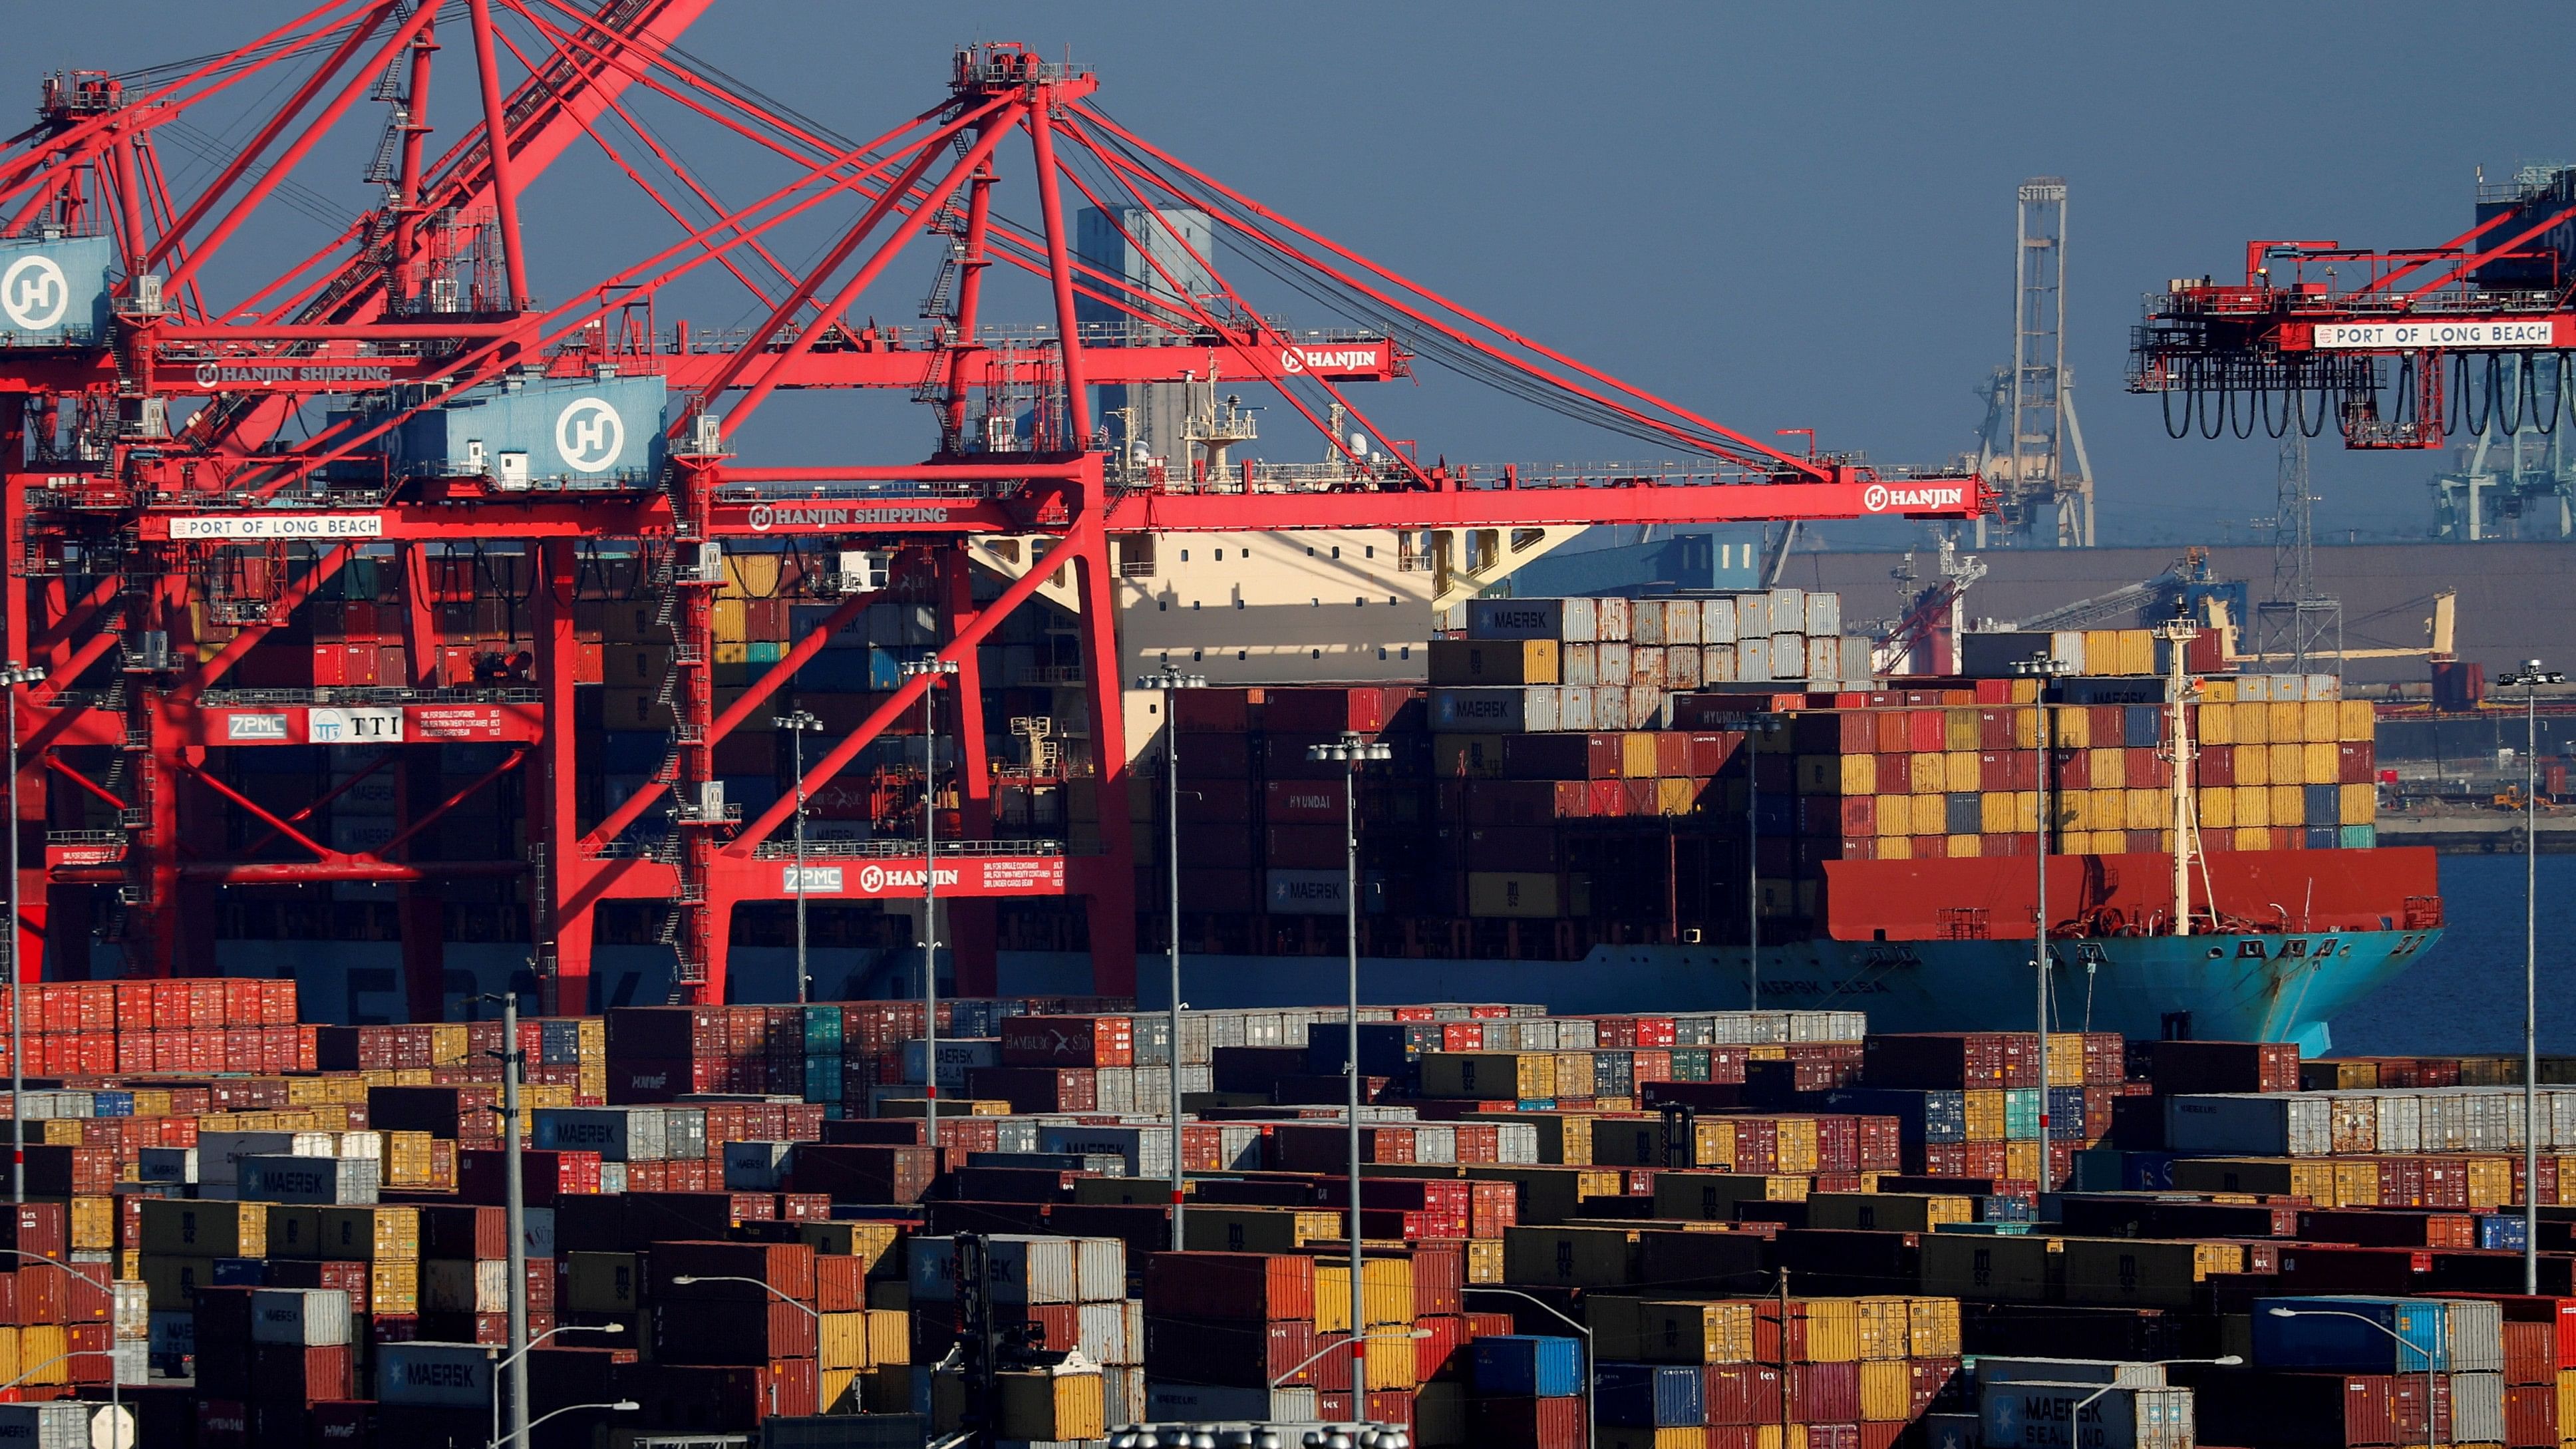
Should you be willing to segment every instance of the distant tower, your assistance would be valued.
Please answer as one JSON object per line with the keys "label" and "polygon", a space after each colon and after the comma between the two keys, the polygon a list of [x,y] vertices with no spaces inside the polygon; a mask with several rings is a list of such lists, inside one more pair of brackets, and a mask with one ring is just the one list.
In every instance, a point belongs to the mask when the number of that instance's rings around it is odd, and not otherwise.
{"label": "distant tower", "polygon": [[2338,676],[2342,670],[2342,622],[2339,600],[2319,593],[2314,578],[2313,494],[2306,437],[2293,427],[2282,444],[2277,470],[2275,515],[2269,520],[2275,537],[2272,595],[2256,606],[2255,653],[2265,657],[2262,664],[2290,673],[2307,674],[2330,658]]}
{"label": "distant tower", "polygon": [[1981,474],[2003,495],[1992,519],[2001,536],[1989,537],[1987,518],[1978,519],[1976,543],[2010,545],[2040,542],[2042,508],[2053,513],[2054,541],[2060,547],[2088,547],[2094,544],[2094,490],[2065,360],[2065,264],[2067,187],[2063,178],[2041,177],[2026,181],[2018,188],[2014,294],[2014,360],[1992,380],[1979,460]]}

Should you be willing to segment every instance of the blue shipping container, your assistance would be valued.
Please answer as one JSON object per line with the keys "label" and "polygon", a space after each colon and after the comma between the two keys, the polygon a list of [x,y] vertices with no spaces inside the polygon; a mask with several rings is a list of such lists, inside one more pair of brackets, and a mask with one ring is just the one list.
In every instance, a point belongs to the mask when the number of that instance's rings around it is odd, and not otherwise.
{"label": "blue shipping container", "polygon": [[1649,1364],[1604,1363],[1596,1372],[1595,1407],[1600,1423],[1624,1427],[1653,1428],[1701,1426],[1705,1421],[1702,1371],[1698,1367]]}
{"label": "blue shipping container", "polygon": [[840,1005],[810,1006],[803,1008],[802,1030],[805,1053],[810,1056],[839,1055],[844,1051],[844,1014]]}
{"label": "blue shipping container", "polygon": [[2260,1367],[2349,1373],[2388,1374],[2448,1369],[2447,1336],[2443,1304],[2433,1300],[2338,1295],[2334,1296],[2257,1298],[2252,1312],[2254,1361]]}
{"label": "blue shipping container", "polygon": [[2375,825],[2369,824],[2340,826],[2340,848],[2365,850],[2375,848]]}
{"label": "blue shipping container", "polygon": [[2123,744],[2130,748],[2149,748],[2160,744],[2164,710],[2154,705],[2130,705],[2124,708],[2123,720],[2124,732]]}
{"label": "blue shipping container", "polygon": [[2340,805],[2339,800],[2340,787],[2332,784],[2309,784],[2303,786],[2304,824],[2312,828],[2317,827],[2339,828]]}
{"label": "blue shipping container", "polygon": [[809,657],[795,672],[794,683],[797,690],[830,693],[859,693],[871,690],[871,661],[876,651],[865,649],[838,649],[826,648]]}
{"label": "blue shipping container", "polygon": [[2339,826],[2326,825],[2306,827],[2304,834],[2304,847],[2311,850],[2330,850],[2339,848],[2340,840]]}
{"label": "blue shipping container", "polygon": [[2526,1220],[2519,1216],[2496,1214],[2477,1217],[2479,1249],[2522,1251],[2528,1240]]}
{"label": "blue shipping container", "polygon": [[2085,1108],[2084,1089],[2078,1085],[2047,1088],[2048,1134],[2052,1140],[2079,1140],[2085,1136],[2084,1125]]}
{"label": "blue shipping container", "polygon": [[1474,1338],[1474,1384],[1479,1394],[1525,1397],[1570,1397],[1582,1393],[1582,1351],[1579,1339],[1532,1335],[1504,1335]]}
{"label": "blue shipping container", "polygon": [[803,1101],[810,1103],[834,1103],[842,1100],[844,1090],[843,1081],[844,1059],[838,1055],[819,1056],[810,1055],[805,1058]]}

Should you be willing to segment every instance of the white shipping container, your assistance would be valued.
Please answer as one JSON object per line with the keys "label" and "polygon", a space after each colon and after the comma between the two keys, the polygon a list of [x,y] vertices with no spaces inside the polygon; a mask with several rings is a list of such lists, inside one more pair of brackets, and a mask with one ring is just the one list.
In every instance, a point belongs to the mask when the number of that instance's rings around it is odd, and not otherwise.
{"label": "white shipping container", "polygon": [[380,1162],[370,1159],[269,1155],[247,1155],[238,1159],[242,1199],[292,1204],[363,1205],[376,1202],[381,1184]]}
{"label": "white shipping container", "polygon": [[149,1335],[150,1310],[148,1285],[139,1280],[112,1280],[112,1321],[114,1336],[120,1339],[147,1340]]}
{"label": "white shipping container", "polygon": [[1598,646],[1589,643],[1563,645],[1560,654],[1560,685],[1589,687],[1598,683]]}
{"label": "white shipping container", "polygon": [[1086,1237],[1072,1240],[1076,1246],[1076,1275],[1081,1302],[1122,1302],[1127,1296],[1125,1244],[1118,1238]]}
{"label": "white shipping container", "polygon": [[1627,692],[1627,728],[1634,730],[1656,730],[1666,728],[1669,723],[1666,712],[1666,697],[1664,691],[1654,685],[1632,685]]}
{"label": "white shipping container", "polygon": [[1806,595],[1804,591],[1792,588],[1776,588],[1765,591],[1770,632],[1774,634],[1810,632],[1806,611]]}
{"label": "white shipping container", "polygon": [[795,1144],[791,1142],[737,1141],[723,1144],[723,1177],[725,1190],[732,1192],[776,1192],[785,1190],[792,1175]]}
{"label": "white shipping container", "polygon": [[1813,680],[1838,680],[1841,676],[1841,641],[1838,637],[1812,634],[1805,637],[1807,654],[1806,677]]}
{"label": "white shipping container", "polygon": [[1738,647],[1731,643],[1703,645],[1701,666],[1703,686],[1712,686],[1736,682],[1738,678]]}
{"label": "white shipping container", "polygon": [[1604,643],[1596,648],[1595,684],[1603,686],[1625,686],[1633,682],[1633,657],[1636,646],[1629,643]]}
{"label": "white shipping container", "polygon": [[256,1343],[310,1347],[344,1346],[351,1342],[351,1317],[348,1292],[338,1289],[261,1288],[251,1293],[252,1341]]}
{"label": "white shipping container", "polygon": [[1633,640],[1631,601],[1622,597],[1601,597],[1593,600],[1597,623],[1596,643],[1624,643]]}
{"label": "white shipping container", "polygon": [[1870,680],[1876,672],[1873,656],[1873,640],[1857,636],[1841,636],[1838,641],[1840,660],[1839,677],[1847,683]]}
{"label": "white shipping container", "polygon": [[1629,721],[1629,692],[1624,686],[1604,684],[1591,690],[1592,729],[1602,731],[1625,730],[1631,728]]}
{"label": "white shipping container", "polygon": [[1828,591],[1810,591],[1805,596],[1805,614],[1804,631],[1811,635],[1825,636],[1840,635],[1842,628],[1841,603],[1839,593]]}
{"label": "white shipping container", "polygon": [[1704,645],[1681,645],[1668,648],[1666,660],[1667,687],[1677,690],[1694,690],[1703,686]]}
{"label": "white shipping container", "polygon": [[1095,1363],[1105,1365],[1135,1362],[1142,1354],[1130,1352],[1127,1330],[1127,1300],[1083,1303],[1077,1310],[1077,1346],[1083,1355]]}
{"label": "white shipping container", "polygon": [[1573,597],[1562,600],[1561,629],[1560,640],[1569,643],[1595,643],[1601,639],[1598,601],[1589,597]]}
{"label": "white shipping container", "polygon": [[1595,692],[1591,686],[1569,686],[1561,688],[1559,698],[1559,729],[1570,732],[1590,732],[1595,726],[1592,706]]}
{"label": "white shipping container", "polygon": [[1689,597],[1664,600],[1665,618],[1664,629],[1666,646],[1695,646],[1703,643],[1703,602]]}
{"label": "white shipping container", "polygon": [[1632,686],[1664,687],[1669,679],[1665,660],[1670,651],[1661,646],[1633,645],[1630,654],[1630,682]]}
{"label": "white shipping container", "polygon": [[2452,1412],[2450,1442],[2456,1444],[2502,1444],[2506,1438],[2503,1403],[2504,1375],[2500,1372],[2454,1372],[2449,1377]]}
{"label": "white shipping container", "polygon": [[988,1286],[995,1302],[1014,1304],[1081,1303],[1076,1238],[1026,1235],[994,1235],[987,1239]]}
{"label": "white shipping container", "polygon": [[377,1345],[377,1398],[382,1404],[473,1409],[486,1408],[493,1400],[494,1361],[499,1351],[483,1345],[414,1341]]}
{"label": "white shipping container", "polygon": [[1808,658],[1805,635],[1801,633],[1776,632],[1770,636],[1770,665],[1771,677],[1776,680],[1800,680],[1806,677]]}
{"label": "white shipping container", "polygon": [[1733,644],[1738,639],[1739,602],[1734,597],[1716,597],[1700,601],[1700,632],[1703,645]]}
{"label": "white shipping container", "polygon": [[1771,668],[1772,655],[1768,635],[1746,637],[1736,648],[1734,681],[1741,683],[1768,683],[1774,678]]}
{"label": "white shipping container", "polygon": [[2180,1153],[2305,1157],[2332,1155],[2331,1100],[2323,1094],[2182,1094],[2166,1098],[2165,1137],[2168,1150]]}
{"label": "white shipping container", "polygon": [[[114,1437],[92,1438],[92,1410],[95,1406],[74,1400],[31,1404],[0,1404],[0,1445],[12,1449],[101,1449],[121,1442]],[[132,1444],[130,1423],[121,1443]]]}

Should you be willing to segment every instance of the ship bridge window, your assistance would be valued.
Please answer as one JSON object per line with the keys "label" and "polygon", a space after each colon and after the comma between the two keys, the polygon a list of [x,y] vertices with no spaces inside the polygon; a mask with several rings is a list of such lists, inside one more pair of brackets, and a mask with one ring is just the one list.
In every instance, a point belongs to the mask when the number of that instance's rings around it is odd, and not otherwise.
{"label": "ship bridge window", "polygon": [[1393,606],[1397,605],[1398,601],[1396,596],[1388,596],[1388,601],[1389,606]]}
{"label": "ship bridge window", "polygon": [[1237,650],[1237,658],[1239,662],[1245,661],[1248,656],[1246,650]]}
{"label": "ship bridge window", "polygon": [[1179,556],[1181,561],[1186,563],[1189,559],[1189,553],[1187,549],[1181,549]]}
{"label": "ship bridge window", "polygon": [[1306,556],[1311,557],[1315,556],[1315,549],[1312,545],[1308,545],[1305,549]]}
{"label": "ship bridge window", "polygon": [[1192,650],[1192,662],[1201,662],[1203,655],[1203,650],[1197,649]]}
{"label": "ship bridge window", "polygon": [[1245,601],[1238,595],[1234,600],[1234,606],[1239,610],[1246,608]]}
{"label": "ship bridge window", "polygon": [[1364,558],[1374,559],[1374,546],[1364,546]]}
{"label": "ship bridge window", "polygon": [[1335,559],[1339,558],[1341,554],[1341,550],[1339,546],[1333,546],[1331,550],[1331,557]]}
{"label": "ship bridge window", "polygon": [[1355,597],[1354,601],[1355,607],[1365,607],[1365,597]]}
{"label": "ship bridge window", "polygon": [[1220,548],[1215,550],[1213,556],[1215,561],[1222,561],[1224,557],[1224,551]]}
{"label": "ship bridge window", "polygon": [[1410,651],[1408,646],[1401,646],[1399,654],[1399,660],[1409,660]]}

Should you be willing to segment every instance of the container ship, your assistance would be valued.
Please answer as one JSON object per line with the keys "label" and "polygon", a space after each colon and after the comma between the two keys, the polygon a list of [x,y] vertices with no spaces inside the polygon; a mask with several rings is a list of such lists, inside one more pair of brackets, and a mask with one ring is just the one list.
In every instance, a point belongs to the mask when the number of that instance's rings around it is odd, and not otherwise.
{"label": "container ship", "polygon": [[[1435,616],[1417,594],[1409,619],[1454,625],[1382,645],[1277,628],[1256,644],[1229,622],[1191,631],[1189,551],[1164,547],[1173,572],[1133,570],[1121,611],[1130,674],[1173,667],[1259,678],[1365,665],[1388,679],[1201,686],[1125,693],[1134,766],[1121,788],[1135,846],[1140,997],[1163,1001],[1176,885],[1185,1000],[1206,1007],[1313,1004],[1344,990],[1351,766],[1312,755],[1353,732],[1388,752],[1356,770],[1361,991],[1383,1003],[1497,994],[1563,1011],[1764,1006],[1863,1010],[1892,1028],[1960,1030],[2019,1024],[2034,1010],[2032,931],[2045,781],[2053,1011],[2063,1029],[2328,1045],[2327,1020],[2413,962],[2440,937],[2441,911],[2430,851],[2376,847],[2372,706],[2340,699],[2332,677],[2225,673],[2218,632],[2182,644],[2139,629],[1963,636],[1951,677],[1872,677],[1871,641],[1843,633],[1838,596],[1783,588],[1644,598],[1476,599]],[[1047,605],[982,650],[985,678],[1013,681],[983,703],[990,840],[969,843],[954,713],[912,714],[805,804],[809,869],[862,870],[921,839],[924,740],[937,752],[938,836],[955,863],[992,850],[1083,860],[1097,850],[1104,803],[1069,639],[1079,615]],[[830,732],[870,714],[936,638],[927,604],[876,602],[796,671],[794,690],[715,750],[723,798],[757,812],[793,789],[798,741],[773,722],[802,713]],[[237,888],[218,958],[302,961],[308,1005],[346,1020],[388,1010],[401,962],[392,888]],[[579,783],[585,825],[645,786],[672,739],[652,686],[671,665],[649,597],[578,604],[580,751],[603,765]],[[942,904],[942,978],[1017,991],[1090,991],[1088,920],[1072,902],[964,896]],[[809,971],[824,996],[904,995],[920,989],[920,902],[815,896],[806,905]],[[713,608],[720,690],[778,657],[830,602],[808,601],[798,554],[734,552]],[[360,847],[395,831],[393,793],[324,746],[232,751],[230,782],[251,799],[328,800],[333,838]],[[460,689],[512,687],[517,555],[456,559],[440,660]],[[450,883],[442,960],[458,984],[526,969],[527,910],[500,882],[478,897]],[[672,985],[658,902],[602,903],[597,967],[607,1003],[661,1001]],[[1236,591],[1285,597],[1370,545],[1245,535],[1231,543]],[[793,999],[793,908],[738,907],[731,964],[739,999]],[[353,658],[376,603],[322,601],[312,651],[255,653],[248,667]],[[444,823],[444,849],[517,850],[529,836],[521,799],[502,791],[489,811]],[[2188,931],[2175,931],[2175,723],[2183,725]],[[445,779],[490,770],[505,746],[447,744]],[[634,560],[606,560],[604,593],[634,581]],[[1377,572],[1408,587],[1393,536]],[[2037,655],[2053,672],[1992,678]]]}

